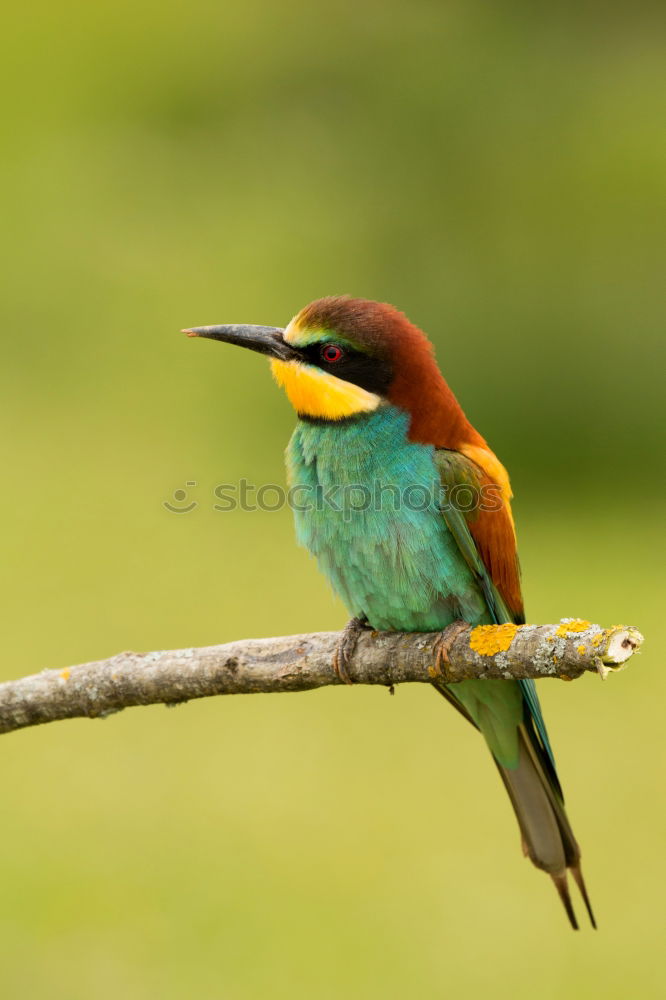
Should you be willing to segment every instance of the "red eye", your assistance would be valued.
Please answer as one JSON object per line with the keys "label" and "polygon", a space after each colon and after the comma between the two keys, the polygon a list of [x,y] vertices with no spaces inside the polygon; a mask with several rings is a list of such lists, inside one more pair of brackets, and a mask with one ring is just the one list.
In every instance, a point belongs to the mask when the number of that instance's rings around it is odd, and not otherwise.
{"label": "red eye", "polygon": [[330,363],[334,363],[340,360],[343,355],[343,350],[338,345],[332,344],[328,344],[322,348],[321,355],[324,361]]}

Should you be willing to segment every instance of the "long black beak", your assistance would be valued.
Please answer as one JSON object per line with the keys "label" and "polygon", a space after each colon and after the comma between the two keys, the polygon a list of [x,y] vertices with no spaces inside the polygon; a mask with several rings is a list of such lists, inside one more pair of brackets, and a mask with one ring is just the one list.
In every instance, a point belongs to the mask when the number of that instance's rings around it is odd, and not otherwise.
{"label": "long black beak", "polygon": [[223,325],[219,326],[208,326],[186,329],[182,332],[191,337],[199,337],[217,340],[247,348],[253,351],[286,361],[291,360],[298,357],[298,352],[286,342],[283,337],[284,329],[272,327],[247,325]]}

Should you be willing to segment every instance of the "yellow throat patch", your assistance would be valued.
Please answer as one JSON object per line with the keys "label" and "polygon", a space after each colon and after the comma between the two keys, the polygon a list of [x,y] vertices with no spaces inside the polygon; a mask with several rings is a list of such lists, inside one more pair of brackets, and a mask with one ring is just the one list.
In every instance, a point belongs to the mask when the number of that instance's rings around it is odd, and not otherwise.
{"label": "yellow throat patch", "polygon": [[338,420],[361,413],[375,410],[381,404],[381,397],[358,386],[309,365],[296,361],[282,361],[274,359],[271,363],[272,372],[278,384],[284,388],[289,399],[296,412],[311,417],[332,420]]}

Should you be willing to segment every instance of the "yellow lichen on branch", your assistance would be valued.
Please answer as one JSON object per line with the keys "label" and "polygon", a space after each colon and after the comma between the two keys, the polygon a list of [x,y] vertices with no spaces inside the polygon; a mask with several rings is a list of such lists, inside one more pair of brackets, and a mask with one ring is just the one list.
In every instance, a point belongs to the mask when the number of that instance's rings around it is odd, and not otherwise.
{"label": "yellow lichen on branch", "polygon": [[501,625],[481,625],[474,628],[471,633],[469,643],[471,649],[480,655],[491,656],[501,652],[508,651],[519,627],[514,624],[505,624]]}
{"label": "yellow lichen on branch", "polygon": [[564,638],[571,633],[578,633],[586,631],[590,628],[591,624],[589,621],[580,619],[568,620],[562,622],[556,631],[556,636]]}

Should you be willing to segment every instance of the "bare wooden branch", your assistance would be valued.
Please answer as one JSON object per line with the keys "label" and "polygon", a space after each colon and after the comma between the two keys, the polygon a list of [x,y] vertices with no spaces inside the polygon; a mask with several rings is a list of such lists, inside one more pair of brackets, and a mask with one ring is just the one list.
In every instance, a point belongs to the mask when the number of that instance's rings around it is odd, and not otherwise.
{"label": "bare wooden branch", "polygon": [[[69,717],[103,717],[128,707],[161,703],[169,705],[213,695],[301,691],[341,683],[331,664],[341,633],[327,632],[272,638],[242,640],[215,646],[143,653],[124,652],[110,658],[61,669],[49,670],[0,685],[0,734]],[[624,666],[641,644],[644,637],[633,627],[616,626],[605,629],[581,620],[566,619],[557,625],[493,626],[472,627],[458,622],[442,633],[414,633],[368,632],[361,635],[348,670],[354,683],[391,686],[402,682],[457,682],[469,678],[506,679],[558,677],[569,681],[590,670],[603,676]]]}

